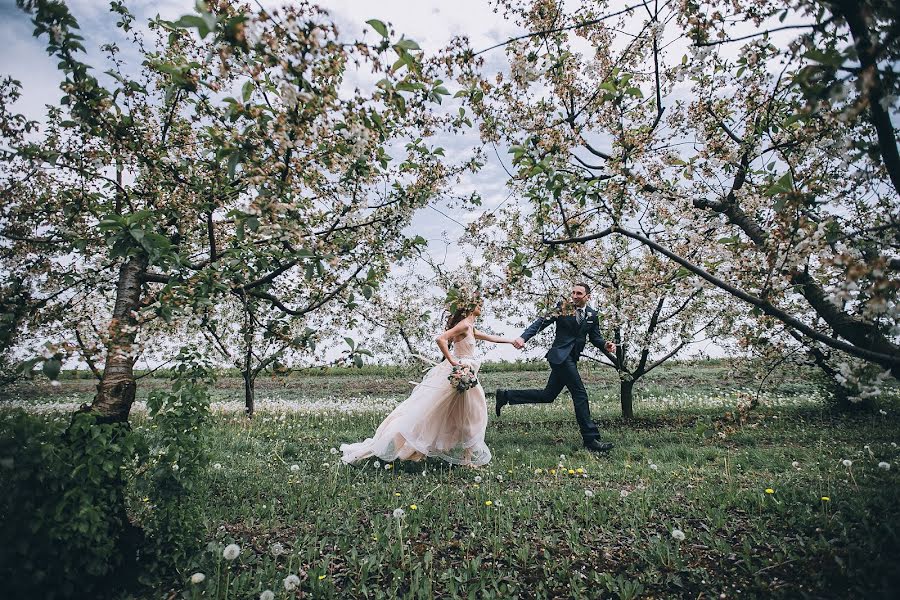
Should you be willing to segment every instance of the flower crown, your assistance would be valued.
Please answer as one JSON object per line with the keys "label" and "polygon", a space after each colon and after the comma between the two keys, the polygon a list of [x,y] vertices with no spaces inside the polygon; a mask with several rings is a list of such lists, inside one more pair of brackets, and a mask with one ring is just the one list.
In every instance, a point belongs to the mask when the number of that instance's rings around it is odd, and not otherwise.
{"label": "flower crown", "polygon": [[448,287],[445,303],[448,310],[452,313],[459,311],[466,313],[471,313],[477,306],[482,305],[483,301],[481,290],[474,285],[455,283]]}

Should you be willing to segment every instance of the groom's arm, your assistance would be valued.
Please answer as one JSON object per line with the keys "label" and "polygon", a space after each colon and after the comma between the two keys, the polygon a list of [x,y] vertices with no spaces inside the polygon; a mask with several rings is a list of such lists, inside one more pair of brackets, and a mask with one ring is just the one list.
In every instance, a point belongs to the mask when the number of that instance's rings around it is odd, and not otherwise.
{"label": "groom's arm", "polygon": [[520,336],[522,340],[526,342],[538,333],[556,321],[556,316],[542,316],[535,320]]}
{"label": "groom's arm", "polygon": [[591,343],[596,347],[604,351],[606,345],[606,341],[602,335],[599,328],[599,317],[597,316],[594,320],[593,326],[588,330],[588,337]]}

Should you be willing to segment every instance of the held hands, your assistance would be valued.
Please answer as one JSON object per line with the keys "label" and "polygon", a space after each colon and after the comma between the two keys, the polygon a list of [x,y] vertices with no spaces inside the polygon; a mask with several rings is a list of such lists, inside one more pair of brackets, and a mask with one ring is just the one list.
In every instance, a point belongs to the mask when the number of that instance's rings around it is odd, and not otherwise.
{"label": "held hands", "polygon": [[615,354],[616,350],[616,344],[610,341],[605,342],[605,349],[608,353],[613,354]]}
{"label": "held hands", "polygon": [[513,346],[517,349],[523,349],[525,346],[525,340],[524,340],[520,337],[517,338],[511,342]]}

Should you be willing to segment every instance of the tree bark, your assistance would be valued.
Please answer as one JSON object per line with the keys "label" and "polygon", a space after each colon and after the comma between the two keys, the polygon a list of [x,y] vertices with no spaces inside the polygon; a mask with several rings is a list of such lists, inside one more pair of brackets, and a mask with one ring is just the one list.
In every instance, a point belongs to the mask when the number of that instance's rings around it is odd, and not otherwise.
{"label": "tree bark", "polygon": [[622,412],[622,416],[627,419],[633,419],[633,394],[634,380],[620,380],[620,400]]}
{"label": "tree bark", "polygon": [[135,397],[136,385],[133,369],[135,354],[133,347],[137,334],[137,322],[134,315],[140,304],[142,276],[147,266],[147,258],[143,255],[129,257],[120,268],[117,286],[116,299],[112,319],[109,326],[109,337],[106,350],[106,359],[101,380],[89,411],[95,414],[100,422],[126,422]]}
{"label": "tree bark", "polygon": [[252,307],[248,298],[244,295],[245,322],[244,339],[245,346],[244,361],[242,372],[244,381],[245,401],[245,411],[248,417],[252,418],[255,409],[254,400],[254,387],[256,374],[253,368],[253,345],[255,330],[255,323],[253,318]]}
{"label": "tree bark", "polygon": [[253,417],[255,406],[255,377],[248,363],[243,371],[245,399],[245,411],[248,417]]}

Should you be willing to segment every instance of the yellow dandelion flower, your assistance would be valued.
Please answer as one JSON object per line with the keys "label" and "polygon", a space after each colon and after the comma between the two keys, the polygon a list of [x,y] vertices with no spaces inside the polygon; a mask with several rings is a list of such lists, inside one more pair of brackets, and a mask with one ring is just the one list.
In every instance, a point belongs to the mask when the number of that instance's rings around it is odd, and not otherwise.
{"label": "yellow dandelion flower", "polygon": [[830,501],[830,497],[826,496],[822,496],[821,499],[824,502],[828,502]]}
{"label": "yellow dandelion flower", "polygon": [[326,578],[326,575],[323,574],[323,575],[318,576],[318,580],[320,580],[320,581]]}
{"label": "yellow dandelion flower", "polygon": [[766,488],[765,491],[766,494],[774,494],[775,492],[775,490],[771,488]]}
{"label": "yellow dandelion flower", "polygon": [[485,502],[485,505],[488,506],[492,506],[493,502],[489,500]]}
{"label": "yellow dandelion flower", "polygon": [[580,468],[576,469],[576,471],[578,474],[582,474],[584,473],[584,469],[583,468]]}
{"label": "yellow dandelion flower", "polygon": [[575,474],[575,471],[571,469],[569,469],[568,472],[568,474],[573,475],[571,474]]}
{"label": "yellow dandelion flower", "polygon": [[400,497],[401,495],[400,493],[396,492],[393,494],[397,497]]}
{"label": "yellow dandelion flower", "polygon": [[479,484],[476,483],[474,484],[473,485],[474,488],[479,488]]}
{"label": "yellow dandelion flower", "polygon": [[415,504],[411,504],[410,507],[411,510],[417,510],[417,505]]}
{"label": "yellow dandelion flower", "polygon": [[556,470],[555,469],[551,469],[550,472],[551,475],[555,475],[556,474]]}

